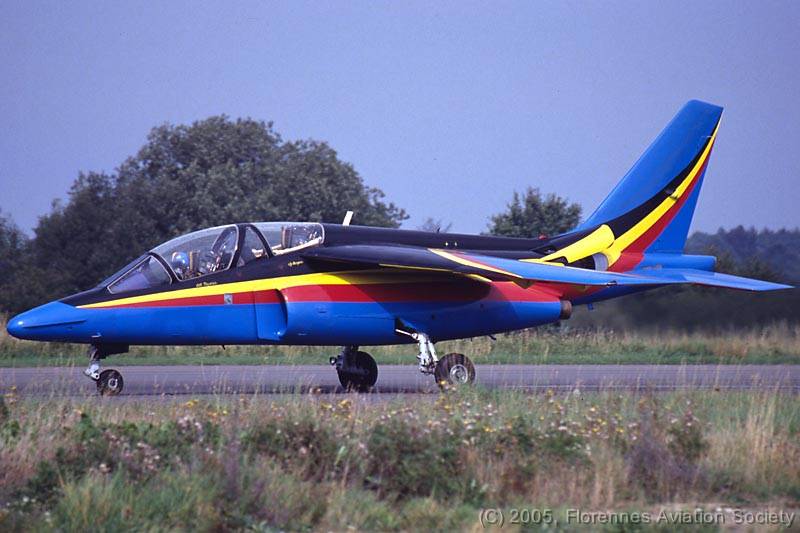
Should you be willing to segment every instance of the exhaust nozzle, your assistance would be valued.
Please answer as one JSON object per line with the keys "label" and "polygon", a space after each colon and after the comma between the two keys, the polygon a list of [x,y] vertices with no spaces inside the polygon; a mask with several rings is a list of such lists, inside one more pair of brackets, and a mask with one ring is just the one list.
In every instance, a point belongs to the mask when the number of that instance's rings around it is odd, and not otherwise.
{"label": "exhaust nozzle", "polygon": [[572,305],[570,301],[566,300],[560,300],[561,308],[560,312],[559,319],[563,320],[570,319],[572,312]]}

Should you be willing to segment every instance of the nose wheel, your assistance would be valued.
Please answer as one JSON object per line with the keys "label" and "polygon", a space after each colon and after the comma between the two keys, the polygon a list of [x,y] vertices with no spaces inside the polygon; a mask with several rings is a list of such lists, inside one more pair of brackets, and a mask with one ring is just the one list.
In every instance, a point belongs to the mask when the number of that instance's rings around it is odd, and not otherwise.
{"label": "nose wheel", "polygon": [[108,350],[102,350],[100,347],[91,345],[88,353],[90,360],[88,367],[83,371],[84,375],[96,383],[97,390],[100,395],[107,396],[114,396],[118,395],[122,392],[124,385],[124,381],[122,375],[119,371],[112,369],[101,370],[100,360],[104,358],[109,354]]}

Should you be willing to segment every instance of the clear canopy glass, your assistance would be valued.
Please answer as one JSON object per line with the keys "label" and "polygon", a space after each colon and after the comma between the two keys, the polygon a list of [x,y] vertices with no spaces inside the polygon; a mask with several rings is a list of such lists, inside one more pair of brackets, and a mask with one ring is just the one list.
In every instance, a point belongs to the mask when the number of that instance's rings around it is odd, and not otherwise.
{"label": "clear canopy glass", "polygon": [[[240,232],[244,231],[242,249],[238,256],[237,266],[242,266],[270,254],[277,255],[321,244],[324,239],[324,227],[317,223],[275,222],[260,222],[251,224],[219,226],[190,233],[173,239],[155,248],[148,254],[137,259],[103,282],[101,286],[107,286],[109,291],[116,293],[160,286],[171,283],[171,277],[160,261],[150,254],[158,255],[180,281],[196,278],[229,269],[236,254]],[[268,251],[264,245],[264,240],[269,245]]]}
{"label": "clear canopy glass", "polygon": [[152,252],[162,257],[170,266],[179,280],[191,279],[229,268],[236,251],[239,230],[236,225],[228,225],[202,230],[175,238],[153,249]]}
{"label": "clear canopy glass", "polygon": [[107,286],[110,293],[118,293],[151,288],[169,284],[171,280],[170,276],[159,260],[151,255],[147,255],[144,259],[140,258],[137,263],[124,274]]}
{"label": "clear canopy glass", "polygon": [[273,222],[260,222],[254,224],[266,239],[270,247],[273,254],[278,255],[303,248],[314,246],[322,243],[324,239],[324,230],[322,225],[317,223]]}

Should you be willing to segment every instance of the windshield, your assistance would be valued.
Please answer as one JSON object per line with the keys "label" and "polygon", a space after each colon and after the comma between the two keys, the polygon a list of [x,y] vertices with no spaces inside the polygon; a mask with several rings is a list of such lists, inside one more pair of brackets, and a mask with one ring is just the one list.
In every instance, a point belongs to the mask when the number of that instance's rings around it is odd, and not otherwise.
{"label": "windshield", "polygon": [[323,242],[324,234],[323,225],[316,223],[270,222],[262,222],[254,224],[261,232],[266,239],[273,253],[278,255],[295,250],[320,244]]}
{"label": "windshield", "polygon": [[118,270],[113,274],[99,283],[96,287],[106,287],[114,281],[133,267],[139,264],[148,254],[143,254],[124,266],[124,267]]}
{"label": "windshield", "polygon": [[171,279],[167,271],[155,257],[151,256],[147,256],[127,272],[107,287],[110,293],[117,293],[152,288],[170,284]]}
{"label": "windshield", "polygon": [[225,270],[229,267],[235,254],[238,240],[238,228],[234,225],[228,225],[202,230],[178,237],[153,249],[153,253],[160,255],[172,269],[179,280],[186,280]]}

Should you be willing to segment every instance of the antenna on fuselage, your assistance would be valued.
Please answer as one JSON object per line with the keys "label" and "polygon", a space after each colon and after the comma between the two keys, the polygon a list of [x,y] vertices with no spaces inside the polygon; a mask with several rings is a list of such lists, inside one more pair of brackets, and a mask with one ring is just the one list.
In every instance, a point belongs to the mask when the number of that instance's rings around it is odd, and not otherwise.
{"label": "antenna on fuselage", "polygon": [[351,222],[354,212],[348,210],[346,213],[342,223],[343,226],[349,226]]}

